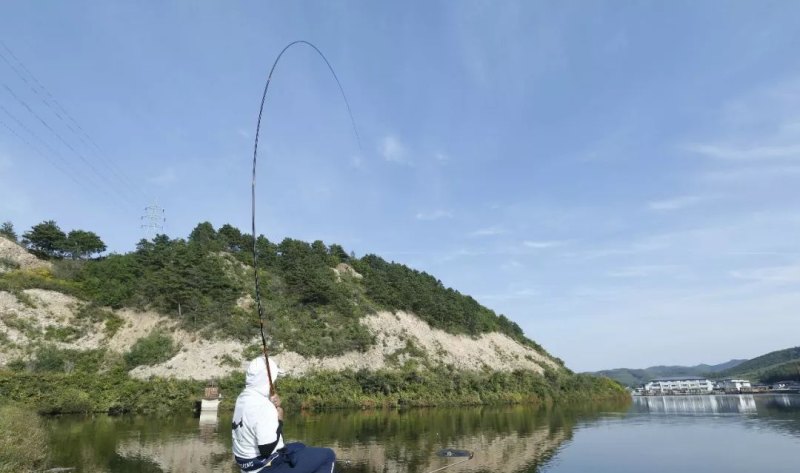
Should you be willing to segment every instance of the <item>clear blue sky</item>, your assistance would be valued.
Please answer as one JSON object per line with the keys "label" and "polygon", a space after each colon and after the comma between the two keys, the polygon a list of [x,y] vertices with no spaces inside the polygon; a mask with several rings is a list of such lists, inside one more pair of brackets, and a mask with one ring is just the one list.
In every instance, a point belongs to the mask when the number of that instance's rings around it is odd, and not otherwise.
{"label": "clear blue sky", "polygon": [[427,272],[519,323],[527,334],[577,370],[725,361],[800,344],[800,2],[739,2],[208,2],[6,1],[0,8],[0,169],[0,220],[11,220],[20,233],[45,219],[54,219],[65,229],[95,230],[115,252],[129,251],[144,234],[139,227],[144,206],[154,202],[165,209],[167,235],[184,238],[200,220],[249,228],[250,159],[258,102],[269,65],[285,43],[299,38],[313,41],[329,56],[348,94],[364,147],[359,149],[338,91],[324,64],[308,48],[293,49],[278,67],[266,113],[259,178],[258,230],[277,242],[285,237],[339,243],[358,254],[373,253]]}

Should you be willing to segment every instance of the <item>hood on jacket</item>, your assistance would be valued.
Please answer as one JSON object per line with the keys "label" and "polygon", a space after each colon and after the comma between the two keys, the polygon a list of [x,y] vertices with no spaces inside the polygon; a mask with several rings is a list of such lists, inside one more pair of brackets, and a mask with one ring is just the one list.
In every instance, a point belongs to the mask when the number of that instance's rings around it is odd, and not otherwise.
{"label": "hood on jacket", "polygon": [[[264,355],[261,355],[251,360],[246,371],[246,388],[253,389],[265,396],[269,395],[269,385]],[[284,373],[270,356],[269,361],[273,385],[279,376]]]}

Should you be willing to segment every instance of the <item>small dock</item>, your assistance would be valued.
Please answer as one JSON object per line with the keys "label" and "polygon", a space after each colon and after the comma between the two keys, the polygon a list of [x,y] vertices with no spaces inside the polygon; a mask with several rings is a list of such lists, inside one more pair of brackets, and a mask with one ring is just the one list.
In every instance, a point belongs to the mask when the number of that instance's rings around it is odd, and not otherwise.
{"label": "small dock", "polygon": [[200,402],[200,413],[209,412],[217,412],[222,397],[218,386],[214,383],[210,383],[204,390],[204,395]]}

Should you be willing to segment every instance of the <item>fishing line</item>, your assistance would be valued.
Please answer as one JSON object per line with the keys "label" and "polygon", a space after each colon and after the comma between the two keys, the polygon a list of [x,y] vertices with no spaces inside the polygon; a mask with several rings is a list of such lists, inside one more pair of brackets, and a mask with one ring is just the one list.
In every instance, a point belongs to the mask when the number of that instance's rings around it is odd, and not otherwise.
{"label": "fishing line", "polygon": [[256,303],[259,319],[262,344],[269,384],[270,397],[275,391],[269,361],[268,351],[264,329],[264,322],[263,309],[260,297],[259,282],[257,260],[258,255],[257,246],[257,236],[255,223],[256,183],[256,170],[258,150],[259,136],[265,102],[272,77],[278,63],[285,52],[295,45],[302,44],[309,46],[322,58],[335,80],[345,104],[358,145],[359,151],[363,153],[360,137],[348,99],[336,73],[325,55],[313,44],[304,40],[298,40],[290,43],[283,48],[273,63],[266,81],[260,105],[254,141],[253,164],[252,170],[251,217],[253,244],[253,260]]}

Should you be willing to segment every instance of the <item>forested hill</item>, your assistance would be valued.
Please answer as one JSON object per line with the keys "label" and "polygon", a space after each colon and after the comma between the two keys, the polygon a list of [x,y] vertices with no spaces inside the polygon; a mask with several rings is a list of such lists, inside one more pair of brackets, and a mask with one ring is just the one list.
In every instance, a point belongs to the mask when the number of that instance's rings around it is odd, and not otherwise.
{"label": "forested hill", "polygon": [[[21,289],[35,287],[59,290],[104,307],[151,309],[178,319],[183,327],[245,341],[257,334],[257,320],[250,305],[254,294],[252,278],[253,238],[230,225],[224,225],[217,230],[208,222],[200,223],[186,239],[172,239],[162,234],[151,240],[141,240],[132,252],[90,259],[90,254],[106,248],[92,232],[62,232],[53,221],[42,223],[23,235],[22,242],[34,253],[53,262],[52,277],[38,277],[34,274],[5,274],[0,289]],[[517,324],[481,305],[471,297],[445,286],[433,276],[371,254],[358,258],[338,244],[310,243],[288,238],[277,244],[260,235],[256,241],[262,296],[272,339],[281,343],[275,347],[307,356],[332,356],[355,350],[363,351],[374,342],[372,334],[359,321],[362,316],[380,310],[412,312],[433,327],[454,334],[477,335],[490,332],[499,332],[546,355],[542,347],[525,337]],[[69,236],[85,237],[89,233],[92,248],[81,250]]]}
{"label": "forested hill", "polygon": [[702,364],[690,367],[684,366],[656,366],[643,369],[634,369],[622,368],[595,372],[590,374],[611,378],[627,386],[633,387],[642,385],[655,378],[669,376],[706,376],[713,379],[734,378],[744,378],[755,382],[770,383],[783,380],[795,380],[800,381],[800,347],[794,347],[768,353],[749,360],[744,359],[732,360],[716,365]]}
{"label": "forested hill", "polygon": [[[140,241],[131,252],[94,257],[106,247],[95,233],[75,230],[63,232],[54,221],[46,221],[18,237],[9,222],[0,226],[0,398],[31,406],[41,412],[173,412],[190,407],[207,380],[215,379],[227,395],[242,389],[244,363],[261,353],[253,283],[253,237],[227,224],[216,230],[210,223],[200,223],[185,240],[162,236]],[[607,400],[629,402],[629,396],[619,384],[606,379],[572,373],[533,341],[526,338],[518,325],[455,290],[430,275],[372,255],[357,257],[339,245],[286,239],[277,243],[260,236],[255,242],[270,352],[288,374],[281,382],[281,394],[287,407],[336,407],[415,406],[533,402],[538,403]]]}
{"label": "forested hill", "polygon": [[734,367],[719,373],[726,377],[741,377],[768,383],[786,380],[793,380],[800,381],[800,346],[768,353],[746,361]]}
{"label": "forested hill", "polygon": [[704,376],[725,371],[747,360],[731,360],[727,362],[715,365],[701,364],[693,366],[654,366],[642,369],[620,368],[595,372],[591,374],[599,376],[604,376],[615,380],[626,386],[633,387],[639,386],[646,383],[655,378],[663,377],[684,376]]}

